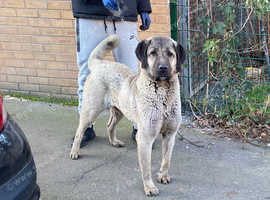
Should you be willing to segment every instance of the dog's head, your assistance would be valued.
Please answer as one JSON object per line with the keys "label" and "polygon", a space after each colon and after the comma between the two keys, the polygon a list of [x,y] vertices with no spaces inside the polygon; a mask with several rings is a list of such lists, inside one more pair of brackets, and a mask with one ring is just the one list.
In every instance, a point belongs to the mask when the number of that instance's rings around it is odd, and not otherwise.
{"label": "dog's head", "polygon": [[169,80],[176,73],[180,72],[181,66],[184,62],[185,58],[185,52],[182,46],[170,38],[166,37],[154,37],[142,41],[137,45],[136,52],[137,58],[141,61],[142,65],[142,69],[147,71],[149,77],[155,81],[164,80]]}

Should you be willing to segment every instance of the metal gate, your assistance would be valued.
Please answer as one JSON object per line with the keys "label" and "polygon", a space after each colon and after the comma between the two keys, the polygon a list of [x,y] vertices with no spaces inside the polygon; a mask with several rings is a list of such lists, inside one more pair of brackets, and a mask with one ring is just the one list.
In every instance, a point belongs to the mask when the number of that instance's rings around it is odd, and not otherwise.
{"label": "metal gate", "polygon": [[[196,18],[200,16],[200,12],[205,11],[201,9],[192,9],[192,0],[178,0],[178,38],[180,42],[188,53],[187,60],[183,67],[181,77],[183,95],[186,100],[191,97],[195,94],[202,88],[205,86],[207,78],[206,74],[207,58],[202,52],[203,44],[205,42],[202,38],[203,32],[201,25],[197,23]],[[190,39],[193,38],[193,40]]]}
{"label": "metal gate", "polygon": [[[199,92],[210,80],[209,74],[214,73],[218,75],[223,69],[213,67],[210,72],[209,67],[209,63],[207,59],[207,53],[204,53],[204,45],[211,36],[210,25],[225,20],[225,16],[222,12],[228,8],[233,9],[235,15],[234,24],[235,31],[234,34],[241,42],[235,53],[235,64],[240,66],[249,75],[250,68],[261,72],[259,77],[250,81],[252,85],[269,84],[270,74],[270,64],[268,52],[262,49],[265,48],[270,48],[270,28],[269,24],[270,16],[270,9],[263,18],[265,23],[260,22],[257,16],[247,7],[243,4],[244,0],[231,1],[234,2],[233,6],[229,5],[225,5],[221,10],[221,6],[217,6],[220,2],[224,2],[226,1],[196,0],[176,0],[177,8],[178,11],[177,16],[178,41],[183,45],[187,52],[187,60],[183,67],[181,76],[182,90],[182,95],[185,99],[189,99]],[[204,21],[206,17],[211,18],[212,22]],[[254,71],[251,71],[253,77],[255,76]],[[249,81],[247,77],[243,77],[243,79]],[[261,28],[264,26],[265,30]]]}

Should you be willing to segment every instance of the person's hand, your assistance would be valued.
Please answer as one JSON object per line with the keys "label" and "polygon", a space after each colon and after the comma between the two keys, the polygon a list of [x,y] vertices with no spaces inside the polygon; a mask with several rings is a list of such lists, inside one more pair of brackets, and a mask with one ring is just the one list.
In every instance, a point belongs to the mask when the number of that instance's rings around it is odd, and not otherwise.
{"label": "person's hand", "polygon": [[144,31],[145,30],[149,29],[151,23],[151,19],[150,18],[149,13],[141,13],[140,15],[142,23],[142,26],[141,24],[140,29]]}
{"label": "person's hand", "polygon": [[116,0],[102,0],[105,7],[106,7],[112,10],[118,10],[118,6]]}

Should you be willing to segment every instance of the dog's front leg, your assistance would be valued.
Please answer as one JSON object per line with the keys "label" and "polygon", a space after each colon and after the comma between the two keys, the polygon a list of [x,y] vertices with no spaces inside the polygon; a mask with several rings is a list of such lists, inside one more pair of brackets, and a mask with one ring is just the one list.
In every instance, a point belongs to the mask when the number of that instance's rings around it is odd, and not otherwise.
{"label": "dog's front leg", "polygon": [[83,132],[85,129],[83,130],[79,127],[76,132],[76,133],[72,147],[70,155],[70,158],[74,160],[77,160],[79,157],[80,144],[83,136]]}
{"label": "dog's front leg", "polygon": [[170,183],[170,177],[168,173],[168,172],[170,165],[172,153],[174,147],[175,141],[175,137],[177,132],[172,132],[174,133],[169,133],[162,135],[162,161],[160,171],[158,174],[157,181],[160,183],[166,184]]}
{"label": "dog's front leg", "polygon": [[145,194],[148,196],[155,196],[159,194],[159,190],[158,189],[154,184],[152,179],[151,164],[151,160],[152,146],[155,139],[155,134],[150,134],[142,129],[138,128],[139,132],[137,134],[137,139],[136,137],[137,143],[138,157],[140,169],[141,171],[143,182]]}
{"label": "dog's front leg", "polygon": [[76,160],[79,158],[80,142],[81,144],[82,139],[86,129],[87,129],[89,122],[90,121],[84,120],[86,118],[80,118],[79,126],[78,126],[74,140],[71,151],[70,156],[71,159]]}

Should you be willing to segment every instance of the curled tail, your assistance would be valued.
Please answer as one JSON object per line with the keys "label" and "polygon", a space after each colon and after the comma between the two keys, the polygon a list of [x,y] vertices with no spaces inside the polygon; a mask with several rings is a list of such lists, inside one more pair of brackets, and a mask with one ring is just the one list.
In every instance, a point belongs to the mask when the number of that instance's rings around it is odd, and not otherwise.
{"label": "curled tail", "polygon": [[90,62],[93,59],[103,59],[106,55],[107,53],[111,51],[118,46],[120,42],[120,38],[116,35],[110,35],[97,45],[97,46],[92,52],[90,55],[89,60]]}

